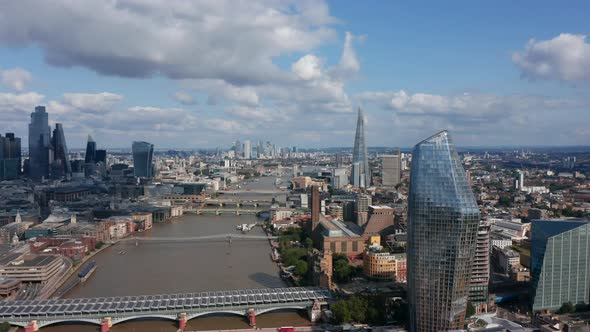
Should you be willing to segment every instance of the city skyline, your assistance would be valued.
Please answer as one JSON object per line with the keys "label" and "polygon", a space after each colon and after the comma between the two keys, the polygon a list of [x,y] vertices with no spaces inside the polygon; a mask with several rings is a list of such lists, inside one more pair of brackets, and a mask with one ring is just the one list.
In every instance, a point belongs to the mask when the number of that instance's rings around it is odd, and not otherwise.
{"label": "city skyline", "polygon": [[[222,2],[206,7],[196,2],[185,7],[156,1],[141,5],[128,1],[75,5],[73,11],[61,11],[59,2],[46,9],[44,2],[24,1],[2,4],[0,12],[6,14],[0,26],[0,104],[3,116],[0,122],[4,132],[13,132],[26,143],[27,116],[36,105],[45,105],[52,116],[50,126],[61,122],[70,148],[83,148],[88,133],[107,147],[130,146],[133,140],[148,140],[162,148],[211,148],[228,145],[238,137],[262,137],[283,146],[297,145],[305,148],[338,146],[354,134],[355,110],[360,105],[366,112],[367,146],[412,146],[419,138],[443,129],[452,130],[458,146],[571,146],[590,141],[590,134],[584,126],[590,101],[585,95],[590,77],[588,61],[590,52],[583,14],[588,4],[572,3],[555,18],[555,8],[535,2],[500,3],[492,8],[469,3],[433,4],[425,9],[412,4],[335,2],[254,3],[243,7]],[[76,19],[95,23],[74,29],[66,25]],[[22,16],[27,10],[19,6],[39,8],[38,16]],[[485,17],[489,24],[472,24],[473,17]],[[219,19],[219,25],[196,24],[213,18]],[[581,57],[569,57],[563,52],[577,50]],[[441,24],[452,20],[456,25]]]}

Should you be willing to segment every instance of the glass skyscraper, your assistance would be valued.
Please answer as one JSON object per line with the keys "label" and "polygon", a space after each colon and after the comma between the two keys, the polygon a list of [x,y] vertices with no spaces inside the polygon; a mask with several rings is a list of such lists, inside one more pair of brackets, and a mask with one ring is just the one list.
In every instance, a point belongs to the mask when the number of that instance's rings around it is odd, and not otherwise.
{"label": "glass skyscraper", "polygon": [[153,168],[152,164],[153,154],[154,145],[150,143],[146,142],[133,142],[132,149],[134,169],[134,173],[135,177],[146,178],[151,178],[153,175]]}
{"label": "glass skyscraper", "polygon": [[87,145],[85,155],[85,163],[95,163],[96,161],[96,143],[90,135],[88,135]]}
{"label": "glass skyscraper", "polygon": [[364,188],[369,187],[371,183],[371,176],[368,162],[366,142],[365,143],[365,138],[364,115],[362,110],[359,106],[358,113],[357,124],[354,145],[353,150],[352,185],[357,187]]}
{"label": "glass skyscraper", "polygon": [[31,116],[31,122],[29,125],[29,177],[35,180],[39,180],[44,177],[46,178],[50,175],[51,151],[51,130],[48,123],[48,114],[44,106],[37,106]]}
{"label": "glass skyscraper", "polygon": [[533,303],[533,311],[546,309],[551,310],[559,309],[564,303],[569,302],[573,304],[583,303],[590,304],[590,222],[574,220],[534,220],[531,227],[531,270],[532,274],[531,291],[531,296]]}
{"label": "glass skyscraper", "polygon": [[413,152],[411,168],[408,219],[408,295],[410,314],[410,332],[458,330],[463,328],[468,297],[480,215],[476,200],[468,183],[465,172],[450,136],[445,130],[415,145]]}
{"label": "glass skyscraper", "polygon": [[52,176],[58,178],[71,175],[72,172],[67,145],[66,143],[65,136],[62,124],[56,123],[55,129],[53,133],[53,139],[54,157],[52,171]]}

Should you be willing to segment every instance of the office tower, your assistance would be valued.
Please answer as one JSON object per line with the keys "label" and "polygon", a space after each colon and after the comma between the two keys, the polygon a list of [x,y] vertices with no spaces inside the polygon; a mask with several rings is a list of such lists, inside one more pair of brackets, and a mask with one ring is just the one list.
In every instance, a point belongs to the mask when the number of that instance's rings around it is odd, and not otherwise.
{"label": "office tower", "polygon": [[488,287],[490,275],[490,237],[491,225],[487,222],[481,221],[478,228],[475,253],[473,262],[470,285],[469,296],[469,300],[476,308],[478,312],[487,312],[487,308],[489,293]]}
{"label": "office tower", "polygon": [[154,146],[147,142],[142,142],[134,141],[132,147],[133,160],[134,168],[134,176],[141,178],[151,178],[153,175],[153,168],[152,164],[153,156],[153,152]]}
{"label": "office tower", "polygon": [[297,147],[295,146],[292,147],[292,152],[296,153],[297,151]]}
{"label": "office tower", "polygon": [[363,194],[359,194],[357,197],[356,202],[356,210],[355,208],[356,216],[356,221],[357,225],[362,226],[368,221],[369,206],[372,205],[372,199],[370,195]]}
{"label": "office tower", "polygon": [[5,138],[0,135],[0,180],[12,180],[17,179],[20,173],[21,165],[21,151],[20,138],[16,138],[13,133],[7,133]]}
{"label": "office tower", "polygon": [[244,159],[250,159],[252,155],[251,152],[251,144],[250,140],[246,140],[244,143]]}
{"label": "office tower", "polygon": [[533,312],[544,309],[553,310],[559,309],[564,303],[569,302],[575,305],[581,303],[590,303],[590,222],[574,220],[534,220],[531,227],[531,293]]}
{"label": "office tower", "polygon": [[401,158],[400,154],[398,150],[396,155],[384,155],[381,157],[382,161],[381,175],[382,181],[382,185],[385,187],[393,187],[400,183],[401,177]]}
{"label": "office tower", "polygon": [[52,164],[52,176],[58,178],[64,177],[71,176],[72,171],[66,142],[62,124],[56,122],[56,126],[53,132],[53,139],[52,139],[54,151],[54,156]]}
{"label": "office tower", "polygon": [[29,125],[29,177],[34,180],[39,180],[49,177],[51,160],[51,130],[48,123],[48,115],[44,106],[37,106],[31,116],[31,122]]}
{"label": "office tower", "polygon": [[359,106],[358,113],[357,124],[354,144],[353,153],[353,163],[352,182],[353,186],[363,188],[369,187],[371,183],[371,176],[368,163],[366,142],[365,141],[364,114]]}
{"label": "office tower", "polygon": [[96,150],[95,157],[95,161],[96,163],[101,162],[105,164],[106,164],[107,155],[107,151],[105,150]]}
{"label": "office tower", "polygon": [[479,220],[479,209],[472,191],[468,184],[464,170],[451,138],[445,130],[415,145],[413,149],[408,207],[408,296],[410,316],[410,332],[458,330],[463,328],[468,295]]}
{"label": "office tower", "polygon": [[241,144],[240,140],[236,140],[236,142],[234,144],[235,157],[238,158],[238,157],[242,157],[243,153],[242,150],[243,152],[242,142]]}
{"label": "office tower", "polygon": [[96,143],[90,135],[88,135],[87,145],[86,149],[85,158],[85,163],[94,163],[96,162],[95,157],[96,159]]}

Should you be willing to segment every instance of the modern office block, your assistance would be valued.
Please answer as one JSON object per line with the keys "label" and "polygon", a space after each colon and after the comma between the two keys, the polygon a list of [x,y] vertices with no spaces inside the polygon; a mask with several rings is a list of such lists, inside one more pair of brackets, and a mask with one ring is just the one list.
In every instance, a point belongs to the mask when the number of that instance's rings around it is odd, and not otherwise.
{"label": "modern office block", "polygon": [[54,156],[52,166],[52,176],[58,178],[71,175],[72,171],[64,132],[62,124],[57,123],[55,129],[53,133],[53,139],[52,139],[54,151]]}
{"label": "modern office block", "polygon": [[44,106],[37,106],[31,116],[31,121],[29,125],[29,177],[34,180],[38,180],[49,177],[52,152],[51,145],[51,130],[48,123],[48,114]]}
{"label": "modern office block", "polygon": [[531,298],[533,302],[533,311],[546,309],[551,310],[559,309],[564,303],[569,302],[573,304],[590,303],[590,222],[574,220],[534,220],[531,226],[531,270],[532,274],[531,291]]}
{"label": "modern office block", "polygon": [[153,175],[153,168],[152,163],[153,157],[153,153],[154,145],[147,142],[139,142],[135,141],[137,142],[133,142],[132,149],[134,169],[134,176],[142,178],[151,178]]}
{"label": "modern office block", "polygon": [[382,161],[381,172],[382,186],[387,187],[393,187],[400,183],[401,179],[401,157],[398,149],[398,153],[395,155],[385,155],[381,156]]}
{"label": "modern office block", "polygon": [[408,212],[408,296],[410,316],[410,331],[415,332],[458,330],[464,327],[465,314],[468,298],[471,273],[476,246],[477,233],[480,216],[478,206],[451,138],[445,130],[415,145],[412,157]]}

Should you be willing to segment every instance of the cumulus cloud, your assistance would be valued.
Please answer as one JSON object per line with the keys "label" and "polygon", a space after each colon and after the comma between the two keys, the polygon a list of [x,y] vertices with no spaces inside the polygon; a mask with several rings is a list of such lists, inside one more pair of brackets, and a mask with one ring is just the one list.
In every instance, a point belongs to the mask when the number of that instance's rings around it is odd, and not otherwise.
{"label": "cumulus cloud", "polygon": [[311,54],[307,54],[292,64],[291,69],[299,78],[303,80],[307,80],[316,79],[322,76],[322,64],[319,58]]}
{"label": "cumulus cloud", "polygon": [[344,78],[348,78],[353,77],[360,71],[360,63],[357,57],[356,52],[353,46],[353,41],[359,37],[354,36],[351,32],[346,32],[345,39],[344,47],[338,65],[332,69],[332,74],[338,77]]}
{"label": "cumulus cloud", "polygon": [[532,39],[527,43],[524,50],[512,54],[512,60],[521,70],[523,77],[534,79],[551,79],[572,82],[590,80],[590,44],[586,43],[586,35],[580,35],[563,33],[552,39],[543,41],[539,41]]}
{"label": "cumulus cloud", "polygon": [[179,91],[175,93],[174,92],[173,98],[178,102],[184,105],[192,105],[196,104],[196,102],[192,95],[183,91]]}
{"label": "cumulus cloud", "polygon": [[14,90],[14,91],[21,92],[25,89],[25,85],[32,80],[32,74],[26,70],[17,67],[17,68],[8,69],[4,70],[0,69],[0,81],[4,87]]}
{"label": "cumulus cloud", "polygon": [[[295,52],[305,52],[335,37],[335,32],[330,26],[336,21],[329,14],[327,5],[322,1],[300,0],[274,1],[270,0],[250,1],[234,1],[230,0],[204,1],[157,0],[81,1],[58,0],[49,2],[40,0],[5,1],[0,4],[0,44],[17,46],[37,45],[43,50],[47,62],[58,67],[82,66],[102,74],[129,77],[149,77],[160,74],[173,79],[186,78],[218,78],[239,85],[247,83],[283,79],[283,73],[273,62],[273,58]],[[30,8],[35,8],[35,15],[30,15]]]}

